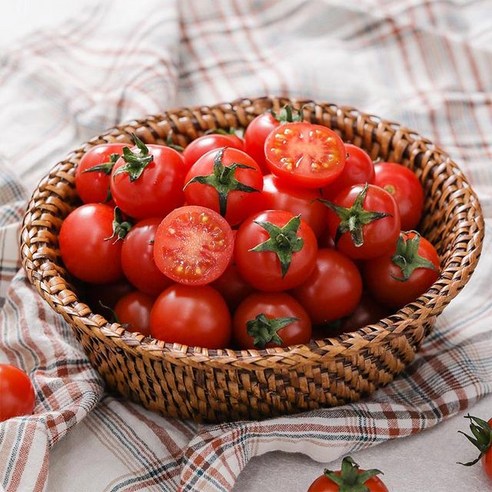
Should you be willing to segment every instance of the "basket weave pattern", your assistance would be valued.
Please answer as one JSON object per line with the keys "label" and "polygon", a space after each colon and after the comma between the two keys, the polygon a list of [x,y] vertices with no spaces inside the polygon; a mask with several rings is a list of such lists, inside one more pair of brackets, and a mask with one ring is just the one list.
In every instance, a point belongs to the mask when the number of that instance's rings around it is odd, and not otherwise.
{"label": "basket weave pattern", "polygon": [[[484,222],[478,199],[460,170],[447,154],[421,136],[392,122],[348,108],[326,103],[266,97],[255,99],[243,99],[213,106],[177,109],[121,125],[89,141],[55,166],[34,191],[25,215],[21,235],[21,258],[29,280],[46,301],[69,323],[92,363],[105,379],[109,388],[165,415],[212,422],[242,419],[257,419],[356,401],[391,381],[411,362],[438,315],[466,284],[479,259],[484,233]],[[257,115],[268,109],[277,111],[287,103],[303,109],[305,119],[334,129],[344,139],[362,147],[375,159],[400,162],[415,172],[423,185],[426,197],[424,216],[420,230],[436,246],[441,258],[442,274],[426,294],[389,317],[352,333],[286,349],[280,348],[261,350],[213,350],[169,344],[126,331],[118,323],[110,323],[82,302],[60,259],[57,236],[63,219],[78,204],[74,184],[75,169],[82,155],[93,146],[108,142],[131,142],[132,132],[147,144],[164,144],[170,136],[174,143],[183,146],[209,129],[244,128]]]}

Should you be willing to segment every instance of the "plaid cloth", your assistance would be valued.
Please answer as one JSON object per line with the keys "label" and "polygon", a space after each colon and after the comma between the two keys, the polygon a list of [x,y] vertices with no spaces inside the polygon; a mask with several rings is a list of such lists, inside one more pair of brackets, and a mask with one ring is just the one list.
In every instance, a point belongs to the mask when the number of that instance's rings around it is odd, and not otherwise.
{"label": "plaid cloth", "polygon": [[[492,30],[490,1],[428,2],[409,0],[272,0],[218,0],[210,3],[201,0],[85,1],[80,12],[57,28],[33,33],[3,52],[0,59],[0,282],[0,361],[15,364],[30,373],[38,396],[34,415],[0,423],[0,487],[9,492],[48,490],[50,450],[76,425],[97,437],[92,452],[98,457],[92,483],[81,490],[231,491],[239,474],[251,458],[274,450],[303,453],[323,463],[385,441],[421,432],[468,408],[492,390],[492,300],[489,275],[492,268],[492,243],[487,234],[481,261],[470,283],[442,314],[415,361],[400,378],[360,403],[259,422],[240,422],[205,426],[155,415],[130,402],[105,395],[101,379],[89,363],[66,323],[32,290],[19,266],[17,254],[18,230],[26,197],[50,167],[83,141],[122,121],[183,105],[209,104],[246,96],[277,94],[343,103],[411,127],[446,150],[462,167],[481,199],[488,226],[492,217]],[[278,478],[279,489],[294,490],[293,485]]]}

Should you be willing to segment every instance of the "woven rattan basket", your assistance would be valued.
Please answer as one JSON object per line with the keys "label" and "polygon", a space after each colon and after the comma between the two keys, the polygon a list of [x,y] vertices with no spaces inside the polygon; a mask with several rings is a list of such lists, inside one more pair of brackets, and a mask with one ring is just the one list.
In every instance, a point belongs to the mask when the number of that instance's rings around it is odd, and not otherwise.
{"label": "woven rattan basket", "polygon": [[[448,155],[421,136],[395,123],[332,104],[264,97],[257,99],[243,99],[213,106],[177,109],[119,126],[88,142],[55,166],[34,191],[25,216],[21,236],[21,257],[29,280],[47,302],[70,324],[92,363],[106,381],[108,388],[139,402],[146,407],[170,416],[213,422],[242,419],[259,419],[356,401],[393,380],[412,360],[436,318],[467,282],[478,261],[483,241],[484,225],[480,204],[464,175]],[[74,171],[83,153],[93,146],[106,142],[131,142],[131,134],[135,133],[146,143],[165,143],[170,134],[175,144],[184,145],[211,128],[244,128],[255,116],[270,108],[278,110],[287,103],[302,107],[306,119],[333,128],[346,140],[362,147],[373,157],[400,162],[414,171],[425,188],[425,216],[420,228],[437,248],[441,258],[442,274],[426,294],[389,317],[355,332],[287,349],[280,348],[248,351],[212,350],[168,344],[125,331],[120,325],[109,322],[81,301],[60,260],[57,237],[63,219],[77,203],[74,185]]]}

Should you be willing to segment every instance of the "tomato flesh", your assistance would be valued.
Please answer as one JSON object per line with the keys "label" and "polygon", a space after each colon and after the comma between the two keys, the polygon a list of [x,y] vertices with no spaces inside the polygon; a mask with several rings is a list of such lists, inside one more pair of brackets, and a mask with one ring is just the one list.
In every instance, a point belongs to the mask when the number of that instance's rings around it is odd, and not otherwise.
{"label": "tomato flesh", "polygon": [[268,165],[272,173],[290,183],[303,187],[318,188],[327,185],[332,182],[342,173],[345,162],[345,149],[343,141],[333,130],[321,125],[316,125],[305,122],[295,122],[281,125],[272,131],[268,136],[265,142],[265,153]]}
{"label": "tomato flesh", "polygon": [[179,283],[190,285],[204,285],[213,281],[222,275],[229,264],[233,255],[234,239],[233,232],[227,221],[216,212],[207,208],[199,206],[185,206],[174,210],[164,218],[158,227],[156,233],[154,247],[154,259],[157,266],[166,276]]}

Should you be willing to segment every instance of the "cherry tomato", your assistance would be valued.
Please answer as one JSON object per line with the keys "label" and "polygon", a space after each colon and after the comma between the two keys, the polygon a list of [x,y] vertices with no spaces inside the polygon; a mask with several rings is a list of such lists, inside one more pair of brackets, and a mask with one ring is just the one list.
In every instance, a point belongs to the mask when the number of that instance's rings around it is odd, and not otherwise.
{"label": "cherry tomato", "polygon": [[115,282],[123,277],[123,272],[121,264],[121,255],[122,241],[113,232],[114,209],[107,205],[98,203],[83,204],[71,212],[62,223],[59,235],[59,244],[61,257],[67,270],[74,276],[83,281],[96,284]]}
{"label": "cherry tomato", "polygon": [[254,160],[246,153],[233,148],[223,148],[216,150],[212,150],[201,157],[191,168],[185,178],[185,196],[187,204],[207,207],[221,214],[232,225],[237,225],[255,210],[255,206],[263,187],[263,174]]}
{"label": "cherry tomato", "polygon": [[437,279],[439,275],[440,261],[437,251],[429,241],[417,233],[413,232],[402,232],[396,246],[392,252],[366,262],[363,266],[363,276],[367,287],[374,298],[380,303],[390,308],[399,308],[415,300],[426,291]]}
{"label": "cherry tomato", "polygon": [[329,249],[318,250],[315,268],[309,277],[299,286],[292,290],[292,294],[306,310],[314,324],[325,324],[351,314],[357,306],[361,298],[362,292],[362,278],[356,265],[351,259],[337,250]]}
{"label": "cherry tomato", "polygon": [[290,212],[278,210],[268,210],[250,217],[243,222],[238,231],[236,237],[234,257],[240,273],[245,280],[258,290],[271,291],[279,291],[292,288],[300,284],[307,278],[314,268],[316,260],[317,242],[313,231],[299,216],[295,216]]}
{"label": "cherry tomato", "polygon": [[203,285],[212,282],[221,276],[231,261],[234,247],[234,237],[231,227],[222,216],[210,209],[198,206],[185,206],[174,210],[164,218],[158,227],[155,235],[154,250],[154,259],[157,266],[166,276],[177,282],[190,285]]}
{"label": "cherry tomato", "polygon": [[343,141],[333,130],[321,125],[317,125],[306,122],[296,122],[292,123],[286,123],[273,130],[268,136],[265,142],[265,152],[267,163],[272,173],[281,178],[284,183],[301,187],[318,188],[323,187],[334,181],[342,172],[345,164],[345,149]]}
{"label": "cherry tomato", "polygon": [[276,128],[280,125],[280,121],[274,116],[272,112],[266,112],[255,117],[246,128],[244,135],[244,149],[257,163],[265,174],[270,172],[266,162],[265,151],[265,141],[268,135]]}
{"label": "cherry tomato", "polygon": [[473,436],[470,436],[460,431],[480,452],[479,456],[474,460],[470,462],[460,464],[467,466],[471,466],[481,461],[483,470],[488,478],[492,480],[492,418],[487,421],[469,414],[464,417],[470,420],[470,430]]}
{"label": "cherry tomato", "polygon": [[423,188],[418,178],[411,170],[400,164],[391,162],[380,162],[375,165],[375,174],[374,183],[387,191],[394,197],[400,212],[402,230],[409,230],[416,229],[420,221],[423,212],[424,200],[424,193]]}
{"label": "cherry tomato", "polygon": [[115,143],[108,143],[95,146],[88,150],[82,157],[76,169],[75,176],[75,184],[78,195],[84,203],[109,203],[111,198],[110,189],[110,177],[112,169],[117,159],[123,152],[125,144]]}
{"label": "cherry tomato", "polygon": [[327,212],[325,206],[317,200],[321,196],[319,190],[289,186],[284,184],[281,180],[272,174],[264,175],[264,181],[262,197],[263,205],[263,209],[273,209],[289,211],[295,215],[300,214],[303,220],[310,226],[317,237],[321,235],[326,228],[327,218]]}
{"label": "cherry tomato", "polygon": [[111,194],[118,207],[127,215],[137,220],[152,217],[163,217],[173,209],[180,206],[184,203],[183,182],[185,174],[185,168],[182,156],[175,150],[169,147],[160,145],[144,145],[140,140],[136,139],[137,143],[135,147],[125,149],[123,155],[116,163],[113,168],[110,181]]}
{"label": "cherry tomato", "polygon": [[380,187],[369,184],[364,185],[360,184],[342,190],[331,202],[323,201],[328,207],[328,228],[330,233],[335,240],[336,247],[348,256],[354,259],[368,259],[380,256],[394,248],[400,232],[400,219],[398,207],[392,195]]}
{"label": "cherry tomato", "polygon": [[178,343],[186,345],[215,349],[229,347],[231,338],[231,317],[226,303],[218,291],[209,286],[190,286],[178,284],[174,284],[161,293],[156,300],[151,312],[150,323],[152,336],[169,343]]}
{"label": "cherry tomato", "polygon": [[121,258],[123,271],[126,277],[138,290],[151,295],[157,295],[167,287],[171,285],[172,281],[157,268],[154,259],[154,242],[157,229],[162,219],[154,218],[143,219],[135,224],[124,238],[121,253]]}
{"label": "cherry tomato", "polygon": [[123,324],[128,331],[139,332],[146,336],[150,335],[150,313],[154,303],[155,297],[144,293],[140,291],[137,290],[130,292],[119,299],[114,308],[115,313],[119,323]]}
{"label": "cherry tomato", "polygon": [[345,165],[342,172],[334,182],[323,188],[322,193],[325,198],[330,199],[334,198],[341,190],[357,184],[374,183],[375,171],[374,164],[370,156],[364,150],[357,146],[349,143],[345,143],[346,156]]}
{"label": "cherry tomato", "polygon": [[329,470],[325,470],[324,474],[318,477],[309,487],[308,492],[330,492],[347,491],[384,492],[389,492],[389,490],[380,478],[375,475],[383,473],[377,469],[365,470],[360,469],[350,456],[343,458],[341,469],[334,472]]}
{"label": "cherry tomato", "polygon": [[32,414],[35,406],[35,392],[31,381],[28,375],[20,369],[12,365],[6,364],[0,364],[0,422],[7,420],[14,417],[28,415]]}
{"label": "cherry tomato", "polygon": [[233,133],[212,133],[210,134],[202,135],[191,142],[186,146],[183,152],[183,157],[186,170],[190,169],[198,159],[211,150],[215,150],[224,147],[229,147],[244,151],[244,142],[240,137]]}
{"label": "cherry tomato", "polygon": [[286,347],[290,345],[309,343],[312,331],[311,322],[306,311],[293,297],[286,293],[266,293],[258,292],[252,294],[242,301],[235,312],[233,319],[233,339],[241,349],[260,349],[272,347]]}

